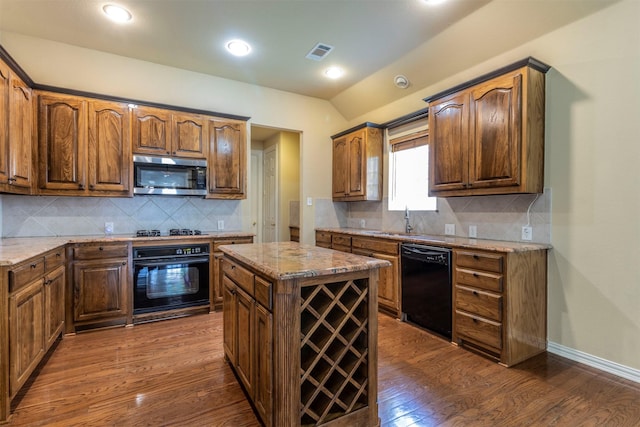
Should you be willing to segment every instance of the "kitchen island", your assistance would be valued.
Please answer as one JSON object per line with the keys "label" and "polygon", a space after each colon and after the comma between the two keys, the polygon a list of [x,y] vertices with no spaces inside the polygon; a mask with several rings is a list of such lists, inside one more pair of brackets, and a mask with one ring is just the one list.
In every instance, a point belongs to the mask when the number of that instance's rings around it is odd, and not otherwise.
{"label": "kitchen island", "polygon": [[387,261],[291,242],[245,244],[219,247],[224,254],[222,266],[225,355],[265,426],[329,425],[334,426],[375,426],[379,424],[377,409],[377,294],[378,269],[390,265]]}

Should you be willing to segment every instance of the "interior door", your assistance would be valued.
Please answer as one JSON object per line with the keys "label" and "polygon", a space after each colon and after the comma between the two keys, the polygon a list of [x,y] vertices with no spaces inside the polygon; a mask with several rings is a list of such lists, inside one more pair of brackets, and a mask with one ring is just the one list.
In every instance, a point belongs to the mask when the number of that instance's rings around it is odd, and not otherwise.
{"label": "interior door", "polygon": [[264,176],[263,183],[263,242],[273,242],[277,241],[278,231],[278,221],[277,208],[278,204],[277,181],[277,146],[272,146],[264,150],[263,169]]}

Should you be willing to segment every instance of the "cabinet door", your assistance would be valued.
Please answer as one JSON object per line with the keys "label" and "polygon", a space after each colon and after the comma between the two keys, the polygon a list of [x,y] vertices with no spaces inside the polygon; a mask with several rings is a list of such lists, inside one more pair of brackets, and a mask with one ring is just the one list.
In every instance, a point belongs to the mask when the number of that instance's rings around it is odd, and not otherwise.
{"label": "cabinet door", "polygon": [[207,149],[207,145],[206,141],[207,135],[207,120],[205,117],[193,114],[174,114],[172,116],[172,154],[180,157],[199,158],[206,159]]}
{"label": "cabinet door", "polygon": [[107,259],[102,260],[75,262],[73,270],[74,290],[74,321],[79,322],[109,320],[116,318],[127,317],[127,294],[128,288],[127,259]]}
{"label": "cabinet door", "polygon": [[129,107],[125,104],[102,101],[90,101],[88,111],[88,133],[89,139],[88,150],[89,190],[105,192],[115,195],[129,195],[131,186],[131,140]]}
{"label": "cabinet door", "polygon": [[41,193],[57,193],[68,191],[84,192],[86,185],[86,123],[86,101],[81,98],[48,93],[39,95],[38,129],[39,135],[39,189]]}
{"label": "cabinet door", "polygon": [[212,288],[210,292],[211,298],[212,299],[211,304],[212,309],[219,309],[219,307],[223,305],[224,301],[223,292],[224,294],[223,283],[223,279],[221,265],[221,261],[224,256],[222,252],[217,252],[213,254],[213,271]]}
{"label": "cabinet door", "polygon": [[477,188],[507,186],[518,186],[520,182],[520,163],[522,120],[521,116],[522,90],[522,73],[508,75],[479,85],[470,92],[470,138],[469,183],[472,188]]}
{"label": "cabinet door", "polygon": [[237,308],[236,287],[234,283],[224,275],[223,278],[223,344],[225,355],[233,366],[237,366]]}
{"label": "cabinet door", "polygon": [[272,375],[273,371],[272,360],[272,315],[266,308],[261,305],[256,303],[255,316],[255,358],[254,363],[255,369],[254,404],[265,426],[271,426],[272,404]]}
{"label": "cabinet door", "polygon": [[366,179],[365,174],[366,168],[364,163],[365,159],[366,129],[363,129],[346,136],[348,151],[349,149],[348,164],[348,197],[359,196],[364,196],[365,192],[364,184]]}
{"label": "cabinet door", "polygon": [[62,331],[64,326],[65,312],[65,300],[64,296],[65,292],[65,266],[61,265],[52,272],[45,276],[44,287],[45,317],[45,349],[50,348]]}
{"label": "cabinet door", "polygon": [[254,321],[255,309],[254,300],[247,294],[239,288],[237,288],[236,298],[237,330],[237,357],[236,371],[244,386],[249,396],[254,397],[254,368],[253,364],[254,352]]}
{"label": "cabinet door", "polygon": [[245,148],[246,142],[245,131],[246,123],[239,121],[231,121],[211,120],[208,125],[209,129],[209,189],[210,197],[218,198],[241,199],[245,198],[246,164]]}
{"label": "cabinet door", "polygon": [[11,187],[22,189],[15,192],[30,193],[33,181],[32,164],[33,153],[32,148],[33,108],[34,108],[32,90],[21,80],[12,74],[10,81],[11,96],[9,103],[10,128],[9,135],[9,141],[10,145],[9,150],[9,182]]}
{"label": "cabinet door", "polygon": [[348,192],[349,160],[349,151],[347,142],[347,138],[344,136],[333,140],[333,177],[332,181],[333,195],[333,199],[339,199],[347,196]]}
{"label": "cabinet door", "polygon": [[15,293],[9,298],[10,366],[10,396],[13,397],[35,369],[45,352],[44,347],[45,343],[44,334],[44,297],[42,279],[38,279]]}
{"label": "cabinet door", "polygon": [[375,258],[391,262],[391,266],[380,269],[378,285],[378,299],[379,305],[394,313],[396,317],[400,309],[399,304],[400,300],[399,295],[399,257],[395,256],[377,253],[371,255]]}
{"label": "cabinet door", "polygon": [[5,189],[4,185],[8,183],[9,175],[9,103],[11,91],[10,88],[10,69],[5,63],[0,60],[0,184],[4,190]]}
{"label": "cabinet door", "polygon": [[132,109],[132,125],[133,153],[138,154],[148,154],[162,156],[167,156],[171,154],[170,137],[170,126],[171,115],[169,111],[150,107],[138,107]]}
{"label": "cabinet door", "polygon": [[465,189],[468,181],[468,96],[465,92],[448,98],[442,101],[429,105],[429,142],[430,146],[429,167],[429,184],[430,192],[435,194],[440,191]]}

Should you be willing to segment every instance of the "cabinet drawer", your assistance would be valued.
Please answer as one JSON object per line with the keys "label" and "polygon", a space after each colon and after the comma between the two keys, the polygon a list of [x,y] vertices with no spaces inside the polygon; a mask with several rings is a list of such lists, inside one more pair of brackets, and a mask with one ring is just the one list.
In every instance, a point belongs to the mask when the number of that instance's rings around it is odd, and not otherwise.
{"label": "cabinet drawer", "polygon": [[10,283],[9,292],[15,291],[27,284],[44,275],[45,269],[45,261],[44,257],[38,257],[30,260],[26,263],[16,268],[12,269],[9,273]]}
{"label": "cabinet drawer", "polygon": [[476,252],[456,251],[456,266],[461,267],[465,267],[499,273],[503,273],[503,256],[498,254]]}
{"label": "cabinet drawer", "polygon": [[498,274],[489,273],[481,271],[456,268],[455,275],[455,280],[457,285],[466,285],[496,292],[502,292],[503,288],[503,276]]}
{"label": "cabinet drawer", "polygon": [[331,243],[331,233],[322,231],[316,231],[315,235],[316,245],[319,246],[325,247],[329,247]]}
{"label": "cabinet drawer", "polygon": [[229,245],[240,244],[253,243],[253,238],[251,237],[238,237],[240,238],[236,238],[228,240],[219,240],[214,241],[213,246],[213,251],[216,252],[220,251],[219,247],[223,245]]}
{"label": "cabinet drawer", "polygon": [[491,319],[500,322],[502,319],[502,296],[466,287],[456,286],[456,299],[455,304],[456,308],[464,311]]}
{"label": "cabinet drawer", "polygon": [[496,322],[467,314],[456,309],[456,331],[459,336],[467,337],[479,344],[488,346],[494,349],[502,350],[502,327],[501,323]]}
{"label": "cabinet drawer", "polygon": [[332,240],[332,244],[335,249],[335,246],[347,247],[351,248],[352,241],[351,236],[337,235],[333,235]]}
{"label": "cabinet drawer", "polygon": [[45,255],[45,268],[46,272],[50,272],[57,267],[65,263],[66,257],[65,249],[62,247]]}
{"label": "cabinet drawer", "polygon": [[232,280],[246,292],[250,294],[253,298],[254,294],[254,275],[250,271],[239,265],[223,257],[223,273]]}
{"label": "cabinet drawer", "polygon": [[73,255],[75,260],[101,259],[108,258],[115,258],[128,257],[128,244],[119,244],[117,245],[104,245],[78,246],[73,248]]}
{"label": "cabinet drawer", "polygon": [[398,255],[399,251],[399,246],[397,242],[390,241],[378,239],[367,239],[356,237],[352,239],[352,249],[359,248],[357,249],[367,250],[373,253],[384,253],[392,255]]}
{"label": "cabinet drawer", "polygon": [[259,303],[270,311],[272,310],[272,284],[258,276],[255,276],[255,298]]}

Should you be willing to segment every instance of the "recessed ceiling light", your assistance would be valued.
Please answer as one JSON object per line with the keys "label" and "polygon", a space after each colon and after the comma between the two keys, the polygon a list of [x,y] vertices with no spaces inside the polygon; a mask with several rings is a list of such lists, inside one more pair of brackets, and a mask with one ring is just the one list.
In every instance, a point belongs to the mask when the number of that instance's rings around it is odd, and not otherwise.
{"label": "recessed ceiling light", "polygon": [[421,0],[425,3],[430,6],[433,6],[441,4],[447,1],[445,0]]}
{"label": "recessed ceiling light", "polygon": [[119,6],[111,4],[103,5],[103,12],[111,19],[116,22],[120,23],[124,23],[132,20],[132,14],[127,10]]}
{"label": "recessed ceiling light", "polygon": [[239,39],[235,39],[230,41],[226,43],[226,47],[228,51],[232,54],[236,56],[244,56],[248,55],[251,51],[251,46],[247,43]]}
{"label": "recessed ceiling light", "polygon": [[330,67],[325,70],[325,75],[329,78],[333,79],[337,79],[343,76],[344,72],[341,68],[334,66]]}

